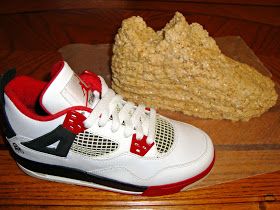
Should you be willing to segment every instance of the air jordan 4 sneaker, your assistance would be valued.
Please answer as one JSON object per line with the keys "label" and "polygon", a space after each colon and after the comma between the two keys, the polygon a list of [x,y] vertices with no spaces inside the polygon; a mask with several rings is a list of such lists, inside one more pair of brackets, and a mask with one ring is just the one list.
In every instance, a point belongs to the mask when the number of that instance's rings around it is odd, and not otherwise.
{"label": "air jordan 4 sneaker", "polygon": [[51,73],[51,80],[47,82],[36,80],[28,76],[16,76],[16,70],[7,71],[1,78],[1,105],[4,121],[4,132],[11,149],[11,153],[20,169],[29,175],[42,179],[91,187],[122,193],[149,196],[155,196],[176,193],[193,184],[207,175],[210,171],[214,162],[214,150],[212,142],[208,135],[201,130],[191,125],[173,120],[160,115],[152,108],[126,101],[107,86],[103,78],[87,70],[77,76],[66,62],[60,61],[53,66]]}

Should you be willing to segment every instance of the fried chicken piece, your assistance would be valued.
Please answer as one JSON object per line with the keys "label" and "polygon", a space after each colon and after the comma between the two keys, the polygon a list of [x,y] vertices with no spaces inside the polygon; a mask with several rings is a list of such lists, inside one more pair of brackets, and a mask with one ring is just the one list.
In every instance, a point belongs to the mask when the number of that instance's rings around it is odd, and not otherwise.
{"label": "fried chicken piece", "polygon": [[113,80],[112,86],[114,90],[124,96],[128,99],[137,103],[143,103],[149,106],[157,108],[175,111],[180,111],[186,114],[202,118],[219,119],[227,119],[235,121],[242,120],[249,120],[250,118],[259,116],[275,104],[278,96],[275,90],[273,81],[269,78],[261,74],[255,69],[246,64],[238,62],[222,54],[215,41],[201,25],[197,23],[188,24],[181,13],[176,12],[175,16],[162,30],[155,32],[152,28],[148,27],[142,18],[134,16],[123,21],[121,27],[116,35],[113,50],[112,64]]}

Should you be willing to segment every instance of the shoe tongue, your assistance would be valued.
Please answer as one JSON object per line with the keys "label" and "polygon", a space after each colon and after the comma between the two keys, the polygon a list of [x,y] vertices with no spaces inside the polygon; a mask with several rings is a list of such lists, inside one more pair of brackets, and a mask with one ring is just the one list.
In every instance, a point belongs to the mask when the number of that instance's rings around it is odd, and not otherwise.
{"label": "shoe tongue", "polygon": [[54,65],[51,73],[52,79],[45,89],[42,93],[40,98],[40,102],[43,109],[49,113],[54,114],[58,112],[71,107],[76,106],[92,107],[93,102],[94,98],[92,92],[100,87],[98,91],[101,91],[101,84],[100,80],[96,79],[99,77],[95,75],[96,84],[94,85],[97,87],[94,88],[87,84],[77,75],[73,71],[70,67],[66,62],[61,61]]}

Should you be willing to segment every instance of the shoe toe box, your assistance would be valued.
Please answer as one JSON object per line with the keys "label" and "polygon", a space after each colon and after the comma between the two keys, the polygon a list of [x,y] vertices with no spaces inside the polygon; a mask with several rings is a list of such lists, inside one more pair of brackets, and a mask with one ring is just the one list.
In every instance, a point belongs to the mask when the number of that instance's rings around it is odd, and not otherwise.
{"label": "shoe toe box", "polygon": [[175,121],[172,121],[175,132],[175,139],[174,144],[170,151],[170,154],[165,157],[165,166],[163,170],[158,174],[158,178],[164,178],[169,180],[169,183],[182,181],[191,178],[200,174],[207,170],[213,162],[214,158],[214,149],[213,144],[210,138],[206,133],[199,129],[191,125]]}

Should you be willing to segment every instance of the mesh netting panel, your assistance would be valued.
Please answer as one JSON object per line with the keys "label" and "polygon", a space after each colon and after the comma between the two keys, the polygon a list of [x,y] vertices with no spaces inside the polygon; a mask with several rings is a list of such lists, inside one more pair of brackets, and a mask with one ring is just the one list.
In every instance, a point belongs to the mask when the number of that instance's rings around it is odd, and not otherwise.
{"label": "mesh netting panel", "polygon": [[159,117],[158,116],[156,120],[155,133],[155,140],[158,152],[161,153],[166,153],[170,149],[173,144],[174,138],[174,129],[171,123]]}
{"label": "mesh netting panel", "polygon": [[71,148],[71,150],[77,153],[83,154],[84,155],[98,157],[96,156],[101,156],[107,154],[108,154],[114,151],[118,148],[118,144],[112,140],[101,137],[88,132],[78,134],[75,139]]}

